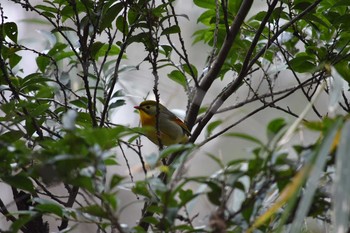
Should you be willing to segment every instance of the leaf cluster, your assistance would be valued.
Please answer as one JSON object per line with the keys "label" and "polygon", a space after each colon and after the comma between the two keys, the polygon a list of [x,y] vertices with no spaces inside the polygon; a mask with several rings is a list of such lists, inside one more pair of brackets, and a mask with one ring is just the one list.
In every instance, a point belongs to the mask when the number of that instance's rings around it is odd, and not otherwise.
{"label": "leaf cluster", "polygon": [[[207,44],[211,50],[202,60],[203,68],[190,59],[192,51],[182,29],[184,19],[187,23],[190,18],[177,10],[175,1],[58,0],[37,2],[12,0],[14,6],[33,12],[40,20],[27,22],[28,24],[45,23],[48,28],[42,32],[44,42],[39,49],[22,41],[17,23],[8,20],[6,9],[0,6],[0,181],[11,188],[13,202],[5,204],[0,198],[0,212],[10,223],[10,228],[0,230],[14,232],[50,232],[48,219],[53,218],[59,223],[58,230],[68,232],[83,223],[92,223],[100,232],[146,232],[150,229],[156,232],[301,232],[305,218],[317,218],[337,230],[349,228],[349,208],[342,203],[349,203],[348,161],[349,119],[350,103],[348,99],[350,34],[348,1],[320,0],[272,0],[266,1],[264,9],[246,19],[254,0],[193,0],[194,6],[203,10],[196,22],[203,27],[193,33],[193,44]],[[160,82],[169,81],[182,89],[187,101],[187,111],[185,121],[192,133],[188,143],[159,148],[159,152],[147,160],[140,139],[143,129],[114,124],[111,115],[121,110],[134,90],[140,88],[133,77],[126,82],[119,77],[144,68],[151,71],[151,77],[147,81],[155,83],[152,90],[157,102],[166,94],[159,88]],[[232,148],[227,160],[220,159],[217,154],[210,154],[202,151],[204,144],[222,137],[231,142],[243,140],[252,144],[246,159],[234,159],[239,153]],[[235,131],[236,126],[266,109],[272,109],[281,114],[266,125],[265,138]],[[209,157],[212,165],[219,168],[211,176],[189,176],[186,171],[188,159],[196,155]],[[121,203],[120,191],[126,189],[142,204],[141,215],[132,225],[123,224],[123,212],[130,204]],[[134,180],[129,161],[134,154],[138,157],[145,176]],[[283,101],[296,95],[301,95],[308,103],[302,112]],[[255,108],[239,119],[226,118],[224,113],[231,113],[253,103]],[[35,58],[35,72],[28,72],[22,61],[28,54]],[[310,131],[317,135],[307,144],[295,134]],[[123,167],[124,162],[129,170],[129,178],[117,172],[106,173],[116,167]],[[321,93],[330,100],[328,109],[316,104]],[[203,199],[210,204],[204,214],[196,209]],[[128,59],[129,51],[136,48],[139,54],[135,60]],[[155,175],[149,175],[149,164],[161,170]],[[167,71],[167,76],[160,78],[159,71]],[[311,111],[317,120],[308,120]],[[289,124],[288,116],[295,120],[294,124]],[[58,185],[62,192],[54,190]],[[11,212],[13,205],[17,211]]]}

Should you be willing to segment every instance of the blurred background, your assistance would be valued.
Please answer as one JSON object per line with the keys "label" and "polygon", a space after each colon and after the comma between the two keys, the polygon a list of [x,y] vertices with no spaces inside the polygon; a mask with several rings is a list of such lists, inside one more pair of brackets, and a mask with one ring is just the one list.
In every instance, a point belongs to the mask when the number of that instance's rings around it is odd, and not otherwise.
{"label": "blurred background", "polygon": [[[154,99],[152,90],[154,83],[149,63],[143,61],[147,54],[144,49],[142,44],[128,48],[128,59],[122,61],[122,65],[126,68],[131,67],[125,72],[121,73],[117,88],[122,90],[125,95],[126,104],[112,113],[111,120],[115,123],[135,127],[139,125],[139,117],[133,106],[137,105],[144,99]],[[186,164],[187,171],[186,176],[194,176],[213,175],[220,169],[206,154],[212,154],[220,156],[223,161],[247,157],[255,146],[250,143],[236,138],[221,136],[202,147],[194,153]],[[44,53],[49,47],[50,40],[55,40],[50,31],[50,26],[41,22],[34,13],[26,11],[10,1],[6,1],[1,3],[5,13],[8,17],[7,21],[15,21],[19,27],[19,43]],[[193,44],[193,32],[204,27],[196,22],[198,17],[203,11],[188,0],[177,0],[174,5],[178,13],[187,15],[189,19],[179,17],[182,33],[190,60],[197,68],[200,74],[206,67],[206,60],[211,51],[209,47],[200,43]],[[140,217],[143,204],[136,196],[129,191],[132,186],[125,160],[120,151],[116,149],[115,153],[120,164],[109,168],[108,175],[116,173],[125,175],[126,179],[125,186],[121,188],[119,193],[120,221],[130,226],[137,224],[136,220]],[[266,139],[266,132],[265,128],[268,122],[278,117],[285,118],[287,122],[291,123],[296,119],[292,116],[275,109],[268,108],[241,122],[230,130],[230,132],[243,132],[264,140]],[[182,87],[167,77],[169,69],[159,69],[160,75],[159,91],[162,104],[185,115],[187,100],[187,96]],[[262,105],[257,101],[235,110],[216,115],[213,120],[221,119],[225,122],[215,130],[219,130],[239,120],[256,108]],[[203,196],[189,207],[190,214],[199,213],[196,221],[199,225],[207,221],[212,208]],[[308,102],[301,93],[297,92],[288,98],[280,102],[281,105],[287,106],[295,112],[300,114]],[[134,152],[125,148],[128,161],[133,170],[134,181],[146,177],[140,168],[140,160]],[[22,73],[27,74],[37,71],[37,67],[34,54],[27,52],[18,67],[23,67]],[[213,86],[203,103],[207,106],[219,92],[234,78],[234,73],[231,77],[227,77]],[[1,198],[11,211],[16,207],[12,202],[12,193],[10,187],[0,183],[1,191]],[[158,153],[158,147],[142,136],[142,155],[147,157]],[[297,84],[287,71],[283,71],[285,75],[280,75],[280,79],[275,80],[275,86],[282,88]],[[224,106],[229,106],[245,99],[249,91],[249,87],[243,87],[235,95],[230,98]],[[294,140],[302,140],[306,145],[315,139],[311,133],[304,134],[302,132]],[[321,96],[316,104],[320,111],[327,111],[327,96]],[[96,232],[95,226],[87,225],[81,225],[74,232]],[[250,16],[263,9],[265,1],[255,1]],[[251,78],[252,84],[258,85],[263,76],[256,75]],[[4,216],[0,217],[0,225],[6,226],[7,222]],[[195,192],[201,188],[196,184],[188,186]],[[49,187],[59,192],[64,192],[61,186]],[[200,142],[205,139],[205,130],[197,141]],[[311,111],[307,117],[311,119],[317,119]],[[264,92],[268,87],[261,86],[259,91]],[[53,232],[57,231],[54,224],[50,224]],[[72,70],[69,74],[73,78],[76,71]],[[80,86],[80,83],[72,81],[72,85]],[[239,193],[237,193],[237,203],[239,203]],[[50,219],[50,222],[55,223],[55,219]],[[139,65],[138,69],[132,68]]]}

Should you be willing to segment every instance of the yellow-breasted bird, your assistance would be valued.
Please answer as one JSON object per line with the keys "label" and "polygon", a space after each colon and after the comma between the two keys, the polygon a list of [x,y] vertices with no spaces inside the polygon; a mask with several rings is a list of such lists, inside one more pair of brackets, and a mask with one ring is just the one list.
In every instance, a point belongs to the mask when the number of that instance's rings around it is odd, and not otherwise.
{"label": "yellow-breasted bird", "polygon": [[[159,103],[158,125],[160,137],[162,145],[166,146],[178,143],[186,143],[188,140],[188,136],[190,136],[190,132],[186,124],[182,121],[174,114],[165,107]],[[157,102],[152,100],[147,100],[140,103],[139,106],[133,107],[139,111],[141,123],[145,130],[145,136],[149,139],[155,144],[159,145],[157,134],[156,118],[157,114]]]}

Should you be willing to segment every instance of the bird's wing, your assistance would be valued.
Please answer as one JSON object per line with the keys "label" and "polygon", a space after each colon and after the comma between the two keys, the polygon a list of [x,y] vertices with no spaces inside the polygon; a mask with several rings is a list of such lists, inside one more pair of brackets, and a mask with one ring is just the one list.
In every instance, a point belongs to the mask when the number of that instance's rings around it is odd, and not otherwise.
{"label": "bird's wing", "polygon": [[167,109],[165,107],[163,110],[163,114],[164,112],[166,116],[167,114],[168,119],[169,119],[176,122],[177,124],[181,126],[181,128],[185,131],[188,136],[192,135],[191,134],[186,124],[173,113]]}
{"label": "bird's wing", "polygon": [[187,126],[183,121],[176,117],[174,120],[177,124],[181,126],[181,128],[185,131],[188,136],[191,135],[191,134]]}

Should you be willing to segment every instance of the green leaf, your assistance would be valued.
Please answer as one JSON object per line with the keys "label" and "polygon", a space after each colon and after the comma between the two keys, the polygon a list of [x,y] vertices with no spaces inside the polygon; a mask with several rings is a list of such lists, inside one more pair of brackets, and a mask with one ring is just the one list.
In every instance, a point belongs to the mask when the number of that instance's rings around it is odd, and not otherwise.
{"label": "green leaf", "polygon": [[175,144],[167,147],[161,151],[160,158],[164,158],[171,154],[172,154],[183,151],[193,148],[194,145],[192,144]]}
{"label": "green leaf", "polygon": [[244,219],[248,222],[250,222],[251,216],[253,212],[253,207],[255,206],[251,203],[255,203],[250,200],[253,198],[248,198],[243,201],[242,206],[244,206],[244,207],[242,211],[242,215]]}
{"label": "green leaf", "polygon": [[263,145],[263,143],[258,139],[250,135],[243,133],[228,133],[223,135],[230,137],[235,137],[250,141],[260,145]]}
{"label": "green leaf", "polygon": [[[35,211],[30,211],[26,214],[21,214],[21,217],[17,219],[14,223],[11,224],[11,231],[9,232],[20,232],[20,228],[26,224],[34,218],[36,213]],[[22,210],[21,212],[23,212]]]}
{"label": "green leaf", "polygon": [[177,70],[174,70],[168,74],[168,77],[172,80],[176,82],[185,88],[186,88],[187,84],[187,81],[185,75],[181,72]]}
{"label": "green leaf", "polygon": [[147,183],[140,181],[138,181],[134,184],[136,185],[132,188],[132,192],[135,194],[141,195],[146,197],[151,198],[152,196],[148,190],[148,184],[145,184]]}
{"label": "green leaf", "polygon": [[261,22],[265,17],[267,13],[266,11],[261,11],[259,12],[250,19],[250,21],[255,20],[259,21]]}
{"label": "green leaf", "polygon": [[56,14],[55,14],[48,12],[42,12],[41,14],[46,17],[48,18],[52,18],[56,19]]}
{"label": "green leaf", "polygon": [[214,9],[216,8],[215,1],[216,0],[196,0],[192,1],[195,2],[193,3],[199,7],[209,9]]}
{"label": "green leaf", "polygon": [[[178,207],[168,207],[166,213],[166,220],[167,220],[169,224],[174,224],[176,219],[178,215],[179,209]],[[164,224],[164,221],[163,222]],[[170,228],[170,225],[169,226]]]}
{"label": "green leaf", "polygon": [[69,46],[68,45],[63,43],[56,43],[53,48],[50,49],[48,53],[48,55],[56,57],[54,56],[56,56],[60,53],[65,49]]}
{"label": "green leaf", "polygon": [[33,91],[42,88],[47,87],[46,83],[53,80],[51,80],[43,77],[42,74],[38,73],[32,73],[25,77],[22,82],[20,87],[21,89],[21,91],[26,91],[23,89],[28,89],[28,91]]}
{"label": "green leaf", "polygon": [[76,119],[76,123],[81,126],[88,127],[92,126],[91,125],[91,118],[89,114],[90,113],[82,112],[78,112],[78,117]]}
{"label": "green leaf", "polygon": [[209,187],[210,187],[211,191],[207,193],[208,198],[211,203],[217,206],[220,206],[221,202],[221,198],[222,190],[220,186],[216,183],[212,182],[206,182]]}
{"label": "green leaf", "polygon": [[16,23],[12,22],[8,22],[4,24],[4,29],[5,33],[13,42],[17,43],[18,31],[18,29]]}
{"label": "green leaf", "polygon": [[27,191],[31,193],[34,192],[34,186],[30,178],[25,174],[19,173],[21,174],[19,174],[12,176],[4,176],[0,178],[6,183],[13,187]]}
{"label": "green leaf", "polygon": [[350,85],[350,69],[349,65],[347,61],[342,61],[334,65],[334,67],[336,70],[340,75],[343,79],[345,79]]}
{"label": "green leaf", "polygon": [[113,211],[116,211],[118,206],[117,197],[114,193],[103,193],[102,196],[103,203],[105,203],[109,206],[112,207]]}
{"label": "green leaf", "polygon": [[322,17],[322,15],[312,14],[307,14],[304,18],[308,20],[313,21],[315,23],[317,23],[327,28],[331,27],[331,24],[328,20],[327,21],[325,17]]}
{"label": "green leaf", "polygon": [[197,69],[194,65],[190,64],[190,65],[185,64],[184,66],[183,64],[183,68],[185,72],[192,76],[196,79],[198,77],[198,73]]}
{"label": "green leaf", "polygon": [[125,105],[125,100],[123,99],[119,99],[109,105],[109,110],[111,110],[111,109],[119,107]]}
{"label": "green leaf", "polygon": [[144,222],[149,223],[153,225],[157,225],[159,222],[155,217],[151,216],[146,216],[148,217],[143,217],[141,220],[141,222]]}
{"label": "green leaf", "polygon": [[83,129],[78,131],[78,135],[86,141],[89,145],[93,146],[97,144],[98,145],[104,150],[110,149],[111,148],[115,146],[117,142],[117,139],[123,136],[130,134],[132,132],[123,126],[117,126],[113,128],[89,128]]}
{"label": "green leaf", "polygon": [[[300,10],[304,10],[311,5],[311,1],[307,0],[297,0],[299,1],[294,1],[294,9]],[[312,1],[313,3],[313,0]]]}
{"label": "green leaf", "polygon": [[50,107],[50,104],[46,103],[47,104],[40,104],[35,107],[36,108],[28,109],[30,113],[31,116],[34,117],[43,115]]}
{"label": "green leaf", "polygon": [[199,114],[198,112],[199,115],[205,113],[208,109],[208,107],[206,106],[201,106],[199,110]]}
{"label": "green leaf", "polygon": [[[99,57],[103,57],[108,55],[109,56],[114,56],[119,55],[120,51],[120,49],[117,45],[113,45],[103,44],[100,42],[95,42],[97,43],[93,45],[92,57],[93,55],[94,59],[98,59]],[[124,54],[122,58],[126,58],[126,56]]]}
{"label": "green leaf", "polygon": [[85,206],[79,209],[81,212],[89,214],[93,216],[99,217],[102,218],[108,218],[108,214],[106,212],[100,205],[96,204],[93,205]]}
{"label": "green leaf", "polygon": [[64,209],[64,207],[59,204],[58,203],[51,200],[37,198],[32,199],[37,203],[39,204],[35,205],[35,209],[42,213],[51,213],[56,215],[60,217],[63,217]]}
{"label": "green leaf", "polygon": [[118,16],[116,21],[116,25],[117,29],[123,33],[125,36],[128,32],[128,24],[124,17],[122,16]]}
{"label": "green leaf", "polygon": [[334,5],[333,6],[333,7],[344,6],[348,7],[349,5],[349,4],[348,0],[340,0],[336,1]]}
{"label": "green leaf", "polygon": [[23,58],[16,53],[17,51],[17,49],[10,48],[9,51],[9,55],[8,53],[9,59],[9,63],[11,68],[14,68],[22,59]]}
{"label": "green leaf", "polygon": [[70,104],[71,104],[84,109],[87,109],[87,98],[85,97],[80,97],[79,99],[71,101]]}
{"label": "green leaf", "polygon": [[64,23],[67,19],[71,18],[69,19],[72,19],[75,12],[73,9],[72,5],[70,4],[66,4],[60,12],[62,16],[62,20]]}
{"label": "green leaf", "polygon": [[161,48],[159,52],[163,54],[167,57],[169,57],[173,49],[170,45],[161,45]]}
{"label": "green leaf", "polygon": [[116,158],[112,157],[107,157],[109,158],[104,159],[104,164],[107,166],[119,165],[119,164]]}
{"label": "green leaf", "polygon": [[214,121],[208,124],[206,131],[206,137],[212,136],[211,135],[215,128],[216,128],[222,124],[224,122],[221,120],[217,120],[215,121]]}
{"label": "green leaf", "polygon": [[96,60],[98,57],[97,55],[100,50],[100,49],[106,44],[99,41],[98,41],[94,43],[93,44],[91,48],[91,56],[95,58]]}
{"label": "green leaf", "polygon": [[181,204],[178,206],[183,206],[197,196],[198,195],[195,195],[191,189],[187,189],[187,190],[180,189],[179,192],[179,197],[181,201]]}
{"label": "green leaf", "polygon": [[115,92],[114,93],[111,98],[115,98],[124,96],[123,90],[121,89],[119,90],[118,90]]}
{"label": "green leaf", "polygon": [[141,33],[140,33],[136,35],[129,37],[127,41],[128,44],[131,44],[135,42],[138,43],[145,43],[145,44],[149,41],[149,37],[148,33],[143,32]]}
{"label": "green leaf", "polygon": [[290,66],[291,69],[297,72],[302,73],[311,72],[316,70],[316,66],[314,62],[314,58],[308,55],[300,55],[296,57],[289,62]]}
{"label": "green leaf", "polygon": [[215,154],[208,153],[204,154],[209,157],[211,159],[222,169],[224,169],[225,166],[221,158]]}
{"label": "green leaf", "polygon": [[149,205],[148,211],[152,213],[158,214],[162,213],[163,209],[161,206],[157,205],[151,205],[150,207]]}
{"label": "green leaf", "polygon": [[61,51],[61,52],[54,56],[55,57],[55,61],[59,61],[65,58],[73,57],[75,56],[75,52],[71,51]]}
{"label": "green leaf", "polygon": [[269,139],[272,139],[286,124],[285,120],[282,118],[278,118],[273,120],[268,124],[267,129],[267,135]]}
{"label": "green leaf", "polygon": [[228,12],[230,12],[230,14],[235,15],[238,11],[240,7],[243,0],[229,0],[228,3]]}
{"label": "green leaf", "polygon": [[32,118],[28,117],[27,117],[25,121],[25,127],[27,135],[28,136],[32,136],[35,131],[35,129],[33,125],[33,121]]}
{"label": "green leaf", "polygon": [[128,20],[129,24],[134,24],[139,16],[139,12],[133,8],[130,8],[128,12]]}
{"label": "green leaf", "polygon": [[121,183],[121,182],[123,179],[124,178],[118,175],[114,174],[114,176],[113,174],[110,180],[109,187],[110,191],[111,190]]}
{"label": "green leaf", "polygon": [[162,31],[161,35],[166,35],[178,33],[181,31],[179,26],[175,25],[174,25],[172,26],[171,26],[167,28],[166,28]]}
{"label": "green leaf", "polygon": [[56,15],[58,13],[58,9],[57,8],[44,5],[36,5],[35,8],[39,10],[41,10],[47,12],[54,13]]}
{"label": "green leaf", "polygon": [[60,26],[58,27],[57,27],[51,30],[51,33],[55,33],[60,32],[60,33],[65,31],[70,32],[76,32],[76,30],[71,27],[65,26]]}
{"label": "green leaf", "polygon": [[40,55],[36,58],[36,62],[39,69],[42,73],[45,73],[46,70],[49,65],[51,60],[50,59],[49,57]]}
{"label": "green leaf", "polygon": [[[252,178],[256,176],[256,174],[260,173],[263,168],[264,164],[263,163],[263,159],[259,158],[261,157],[256,157],[256,158],[251,160],[248,162],[248,166],[247,175]],[[256,149],[259,151],[260,149],[261,148]]]}
{"label": "green leaf", "polygon": [[306,122],[307,121],[301,123],[306,127],[311,130],[320,131],[324,130],[325,128],[324,123],[321,121],[308,121]]}
{"label": "green leaf", "polygon": [[0,135],[0,141],[5,142],[11,143],[12,142],[16,141],[24,136],[24,133],[20,131],[12,130],[14,131],[9,131]]}
{"label": "green leaf", "polygon": [[80,177],[75,177],[75,178],[70,180],[71,184],[73,184],[75,186],[85,189],[90,192],[93,193],[95,193],[96,192],[95,187],[96,184],[95,183],[91,178],[92,177],[84,176],[78,176]]}
{"label": "green leaf", "polygon": [[103,14],[102,17],[100,25],[100,31],[102,31],[106,28],[112,27],[111,26],[112,22],[113,22],[123,8],[124,7],[122,2],[118,2],[120,3],[117,3],[107,9],[106,13]]}
{"label": "green leaf", "polygon": [[198,23],[200,22],[204,24],[205,25],[209,26],[211,24],[212,20],[212,19],[216,17],[216,13],[215,9],[210,9],[204,12],[198,17],[197,22]]}
{"label": "green leaf", "polygon": [[53,87],[47,86],[42,86],[39,90],[36,95],[36,98],[54,98],[54,92]]}

